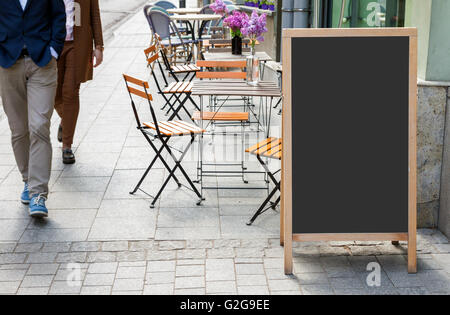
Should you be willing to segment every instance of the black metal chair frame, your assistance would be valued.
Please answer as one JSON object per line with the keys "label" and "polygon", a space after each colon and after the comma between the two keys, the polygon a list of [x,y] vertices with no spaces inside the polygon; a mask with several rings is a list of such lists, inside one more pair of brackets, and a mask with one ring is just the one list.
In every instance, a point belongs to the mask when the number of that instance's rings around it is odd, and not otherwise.
{"label": "black metal chair frame", "polygon": [[[133,93],[147,99],[149,106],[156,133],[157,134],[150,132],[151,129],[141,124],[141,121],[131,91],[134,90],[130,86],[126,76],[124,75],[125,82],[130,98],[133,111],[137,124],[137,128],[143,135],[151,147],[154,151],[156,155],[151,162],[136,186],[130,194],[134,195],[138,190],[153,198],[150,208],[154,208],[155,204],[160,197],[170,180],[173,179],[179,187],[184,187],[194,192],[200,200],[197,203],[199,206],[204,199],[182,166],[181,163],[190,148],[194,142],[197,134],[193,133],[190,134],[191,138],[187,146],[182,151],[172,148],[168,145],[169,141],[172,137],[163,134],[160,129],[156,115],[151,102],[152,97],[148,92],[148,85],[144,84],[147,82],[142,82],[143,92],[146,96]],[[157,194],[153,196],[142,190],[140,187],[158,159],[160,160],[169,173],[169,175],[164,182]],[[165,160],[161,153],[166,150],[172,158],[175,163],[175,167],[171,168]],[[174,173],[179,169],[190,186],[182,185]],[[161,141],[161,146],[159,150],[153,142],[157,139]],[[173,150],[178,150],[182,155],[178,158],[174,155]]]}

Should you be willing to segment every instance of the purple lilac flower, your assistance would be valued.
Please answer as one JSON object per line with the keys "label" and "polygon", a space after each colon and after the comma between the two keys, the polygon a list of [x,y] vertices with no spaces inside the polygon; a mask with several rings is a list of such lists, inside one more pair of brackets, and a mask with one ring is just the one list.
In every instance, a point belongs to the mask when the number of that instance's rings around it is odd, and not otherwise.
{"label": "purple lilac flower", "polygon": [[219,15],[225,15],[229,13],[229,11],[225,3],[221,0],[217,0],[212,4],[211,3],[210,7],[214,12],[215,13]]}
{"label": "purple lilac flower", "polygon": [[259,14],[254,10],[250,18],[246,21],[244,26],[241,29],[242,34],[249,37],[251,40],[251,44],[254,49],[255,43],[256,45],[256,40],[260,41],[264,41],[263,34],[268,31],[266,27],[266,14],[257,15]]}
{"label": "purple lilac flower", "polygon": [[237,36],[241,37],[241,30],[248,22],[249,18],[247,14],[243,12],[240,12],[236,10],[237,11],[233,11],[232,15],[231,15],[224,19],[223,24],[228,27],[231,28],[232,34],[233,36]]}

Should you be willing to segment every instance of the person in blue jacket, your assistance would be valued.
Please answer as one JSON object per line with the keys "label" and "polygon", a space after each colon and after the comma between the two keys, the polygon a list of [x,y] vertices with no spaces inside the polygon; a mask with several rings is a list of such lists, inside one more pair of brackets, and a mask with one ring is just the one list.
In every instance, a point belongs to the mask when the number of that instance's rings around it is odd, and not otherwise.
{"label": "person in blue jacket", "polygon": [[20,199],[25,204],[29,204],[30,216],[40,218],[49,216],[45,203],[49,192],[48,185],[50,176],[52,155],[52,147],[50,139],[50,122],[53,111],[57,84],[57,59],[62,51],[66,34],[66,17],[64,0],[0,0],[0,92],[12,135],[12,145],[17,165],[26,185]]}

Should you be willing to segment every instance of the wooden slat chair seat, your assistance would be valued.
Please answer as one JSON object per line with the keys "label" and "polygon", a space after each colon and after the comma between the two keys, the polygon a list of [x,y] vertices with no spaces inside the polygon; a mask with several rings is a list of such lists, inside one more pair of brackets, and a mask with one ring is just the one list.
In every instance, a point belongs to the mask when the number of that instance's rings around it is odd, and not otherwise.
{"label": "wooden slat chair seat", "polygon": [[203,120],[212,121],[232,121],[245,122],[249,121],[249,113],[247,112],[208,112],[204,111],[203,113],[199,111],[195,111],[193,117],[191,118],[195,121]]}
{"label": "wooden slat chair seat", "polygon": [[247,149],[246,148],[246,152],[254,155],[265,157],[265,158],[269,158],[281,160],[282,156],[282,139],[278,138],[269,138],[265,140]]}
{"label": "wooden slat chair seat", "polygon": [[[274,175],[269,168],[262,158],[265,158],[281,160],[282,158],[282,139],[280,138],[271,137],[264,140],[247,149],[246,148],[246,152],[251,154],[256,155],[258,160],[265,170],[268,176],[274,184],[274,189],[270,192],[268,196],[246,225],[252,225],[255,220],[264,212],[271,208],[273,209],[277,206],[281,199],[279,196],[275,202],[271,202],[272,198],[276,195],[276,193],[281,191],[280,181],[276,180]],[[271,205],[267,208],[268,203]]]}
{"label": "wooden slat chair seat", "polygon": [[164,87],[163,93],[167,94],[176,93],[191,93],[192,91],[193,83],[189,81],[181,81],[177,82],[173,82],[169,84],[165,89]]}
{"label": "wooden slat chair seat", "polygon": [[193,64],[185,64],[187,65],[182,65],[172,66],[172,69],[173,73],[177,74],[186,73],[191,73],[195,72],[200,71],[200,68]]}
{"label": "wooden slat chair seat", "polygon": [[[195,125],[182,121],[158,121],[157,124],[159,128],[161,133],[166,136],[177,136],[195,134],[200,134],[206,131]],[[157,129],[153,122],[144,122],[143,125],[151,129],[156,131]]]}

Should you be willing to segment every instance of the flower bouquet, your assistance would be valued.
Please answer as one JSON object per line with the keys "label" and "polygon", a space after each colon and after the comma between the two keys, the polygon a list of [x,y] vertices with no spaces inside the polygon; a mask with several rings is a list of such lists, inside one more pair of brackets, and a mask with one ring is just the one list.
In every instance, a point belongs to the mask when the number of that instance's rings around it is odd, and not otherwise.
{"label": "flower bouquet", "polygon": [[242,34],[241,29],[248,23],[249,19],[248,15],[246,13],[235,10],[232,14],[225,18],[223,24],[231,29],[232,43],[232,53],[236,55],[242,55]]}
{"label": "flower bouquet", "polygon": [[227,5],[222,1],[224,0],[217,0],[209,6],[212,11],[216,14],[223,16],[227,15],[229,12]]}

